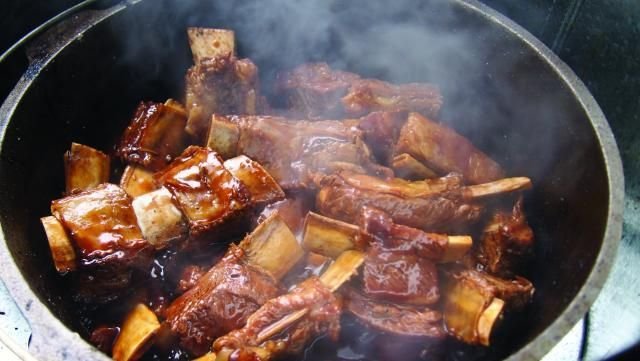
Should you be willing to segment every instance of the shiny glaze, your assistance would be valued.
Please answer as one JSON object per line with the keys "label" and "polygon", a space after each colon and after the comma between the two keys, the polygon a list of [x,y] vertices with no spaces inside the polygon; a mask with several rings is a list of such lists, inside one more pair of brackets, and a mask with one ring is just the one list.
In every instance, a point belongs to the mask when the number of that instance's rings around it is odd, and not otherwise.
{"label": "shiny glaze", "polygon": [[438,301],[440,295],[436,268],[433,262],[416,256],[413,252],[389,251],[375,245],[368,250],[362,272],[362,290],[365,295],[375,299],[417,305],[429,305]]}
{"label": "shiny glaze", "polygon": [[195,146],[191,146],[178,158],[160,173],[156,175],[158,182],[167,188],[172,193],[177,204],[189,221],[190,233],[192,237],[211,230],[217,225],[230,218],[236,216],[249,205],[251,196],[247,188],[224,167],[221,159],[216,153],[209,149]]}
{"label": "shiny glaze", "polygon": [[375,237],[368,242],[374,241],[384,246],[384,248],[390,251],[413,251],[417,256],[435,261],[441,260],[443,256],[448,243],[448,237],[442,234],[428,233],[418,229],[396,224],[393,221],[387,214],[377,209],[369,207],[364,207],[360,216],[359,225],[366,235]]}
{"label": "shiny glaze", "polygon": [[224,166],[232,175],[243,183],[248,189],[251,194],[251,202],[254,204],[267,204],[284,199],[285,195],[283,191],[278,184],[273,178],[260,164],[245,156],[240,156],[229,159],[224,162]]}
{"label": "shiny glaze", "polygon": [[167,104],[148,102],[141,102],[135,112],[132,121],[125,131],[117,148],[117,154],[127,162],[141,165],[151,170],[158,170],[162,168],[182,152],[186,145],[186,136],[184,129],[187,120],[185,111],[180,105],[172,101],[168,101]]}
{"label": "shiny glaze", "polygon": [[51,209],[52,214],[61,221],[70,234],[80,252],[85,256],[97,251],[107,252],[116,250],[120,247],[126,247],[142,241],[142,234],[137,224],[135,215],[131,206],[131,198],[118,186],[111,184],[103,184],[93,189],[69,196],[52,202]]}

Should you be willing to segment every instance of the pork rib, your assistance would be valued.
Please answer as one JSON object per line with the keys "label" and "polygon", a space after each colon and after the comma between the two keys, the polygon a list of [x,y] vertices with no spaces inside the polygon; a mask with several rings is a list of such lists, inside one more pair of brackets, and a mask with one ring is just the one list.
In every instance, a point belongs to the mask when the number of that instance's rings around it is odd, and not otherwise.
{"label": "pork rib", "polygon": [[467,182],[476,184],[493,181],[504,177],[504,172],[499,164],[478,149],[468,140],[450,128],[435,122],[417,113],[409,113],[407,121],[400,131],[395,150],[396,154],[406,153],[425,164],[429,168],[443,174],[454,172],[462,174]]}
{"label": "pork rib", "polygon": [[208,145],[219,152],[229,155],[243,154],[259,162],[278,182],[284,190],[311,187],[313,176],[317,174],[330,174],[340,170],[348,169],[356,172],[391,175],[390,169],[382,167],[373,162],[371,152],[362,140],[360,130],[346,122],[327,120],[313,122],[309,121],[296,121],[270,116],[213,116]]}

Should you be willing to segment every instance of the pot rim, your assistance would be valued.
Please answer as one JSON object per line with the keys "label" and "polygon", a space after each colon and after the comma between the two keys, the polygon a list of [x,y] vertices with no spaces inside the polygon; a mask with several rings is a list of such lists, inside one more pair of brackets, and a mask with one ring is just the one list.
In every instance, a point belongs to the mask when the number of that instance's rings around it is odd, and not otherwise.
{"label": "pot rim", "polygon": [[[454,3],[473,12],[518,38],[537,54],[567,86],[584,110],[589,120],[603,154],[609,189],[607,219],[602,244],[593,266],[583,285],[562,313],[536,337],[510,356],[507,360],[540,360],[584,316],[595,300],[607,278],[616,255],[622,232],[624,193],[624,180],[622,163],[615,139],[605,116],[594,98],[585,85],[569,67],[550,49],[521,26],[489,7],[476,0],[449,0]],[[0,266],[2,277],[13,298],[33,329],[28,351],[43,359],[109,359],[103,354],[56,318],[30,287],[11,255],[0,223]],[[41,70],[71,43],[79,39],[96,25],[126,9],[130,4],[120,4],[99,12],[63,39],[43,58],[32,62],[19,81],[0,107],[0,146],[3,142],[8,124],[19,102]],[[50,340],[56,340],[55,345],[51,344]]]}

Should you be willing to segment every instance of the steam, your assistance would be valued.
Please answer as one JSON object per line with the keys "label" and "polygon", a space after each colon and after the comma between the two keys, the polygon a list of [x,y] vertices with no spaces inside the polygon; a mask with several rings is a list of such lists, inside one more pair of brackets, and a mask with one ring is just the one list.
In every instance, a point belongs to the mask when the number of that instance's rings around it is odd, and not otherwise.
{"label": "steam", "polygon": [[[183,88],[183,76],[191,61],[186,38],[186,26],[197,26],[228,28],[235,30],[239,56],[251,58],[259,67],[263,93],[269,96],[276,73],[307,62],[324,61],[336,68],[396,83],[429,82],[439,86],[444,98],[444,107],[439,120],[445,122],[470,139],[515,175],[528,175],[536,181],[546,175],[567,152],[576,161],[584,159],[584,148],[569,149],[557,139],[559,132],[566,132],[566,120],[560,116],[567,100],[567,89],[558,88],[558,80],[550,76],[544,64],[517,39],[504,35],[508,33],[455,0],[342,1],[338,0],[319,0],[223,1],[205,0],[159,1],[143,0],[131,6],[136,9],[127,24],[128,36],[122,44],[124,56],[117,60],[136,70],[136,75],[152,89],[165,88],[149,92],[147,99],[162,101],[158,93],[180,98]],[[575,141],[586,144],[592,141],[589,134],[575,134]],[[532,168],[526,158],[537,153],[537,163]],[[530,129],[514,131],[516,124],[526,123]],[[117,37],[122,38],[122,25],[113,29]]]}

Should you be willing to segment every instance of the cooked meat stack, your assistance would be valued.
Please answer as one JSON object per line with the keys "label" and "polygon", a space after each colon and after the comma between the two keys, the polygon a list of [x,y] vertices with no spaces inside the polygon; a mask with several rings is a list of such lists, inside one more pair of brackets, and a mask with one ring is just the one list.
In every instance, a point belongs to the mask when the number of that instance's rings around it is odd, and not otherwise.
{"label": "cooked meat stack", "polygon": [[275,94],[288,108],[274,109],[260,93],[256,64],[236,56],[234,34],[231,30],[189,28],[188,34],[195,65],[186,72],[185,106],[171,99],[164,103],[144,102],[137,108],[115,151],[126,167],[118,185],[109,183],[111,158],[99,150],[75,142],[65,156],[66,196],[51,203],[51,216],[42,218],[56,269],[74,279],[76,300],[103,309],[127,309],[129,313],[96,328],[91,340],[117,360],[135,360],[151,347],[157,357],[179,349],[203,360],[270,360],[300,353],[318,337],[338,340],[343,310],[368,330],[433,345],[449,336],[472,345],[489,345],[492,333],[505,314],[526,307],[534,291],[533,285],[519,274],[532,253],[533,233],[525,218],[522,192],[532,186],[526,177],[505,178],[506,171],[463,136],[437,120],[443,101],[437,87],[427,84],[394,84],[331,68],[325,63],[305,64],[277,76]]}

